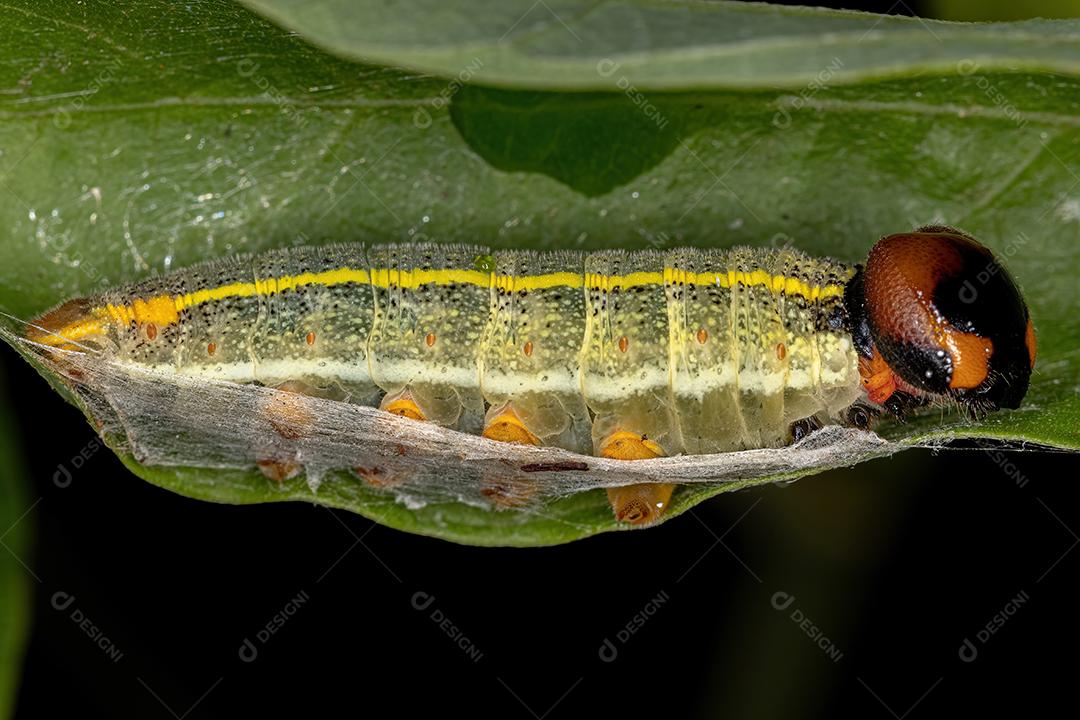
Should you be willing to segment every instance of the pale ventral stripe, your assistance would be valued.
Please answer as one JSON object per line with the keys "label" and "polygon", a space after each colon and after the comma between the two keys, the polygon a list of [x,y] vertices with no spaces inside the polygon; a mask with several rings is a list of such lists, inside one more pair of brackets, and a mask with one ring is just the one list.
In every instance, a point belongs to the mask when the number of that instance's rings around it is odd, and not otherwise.
{"label": "pale ventral stripe", "polygon": [[[372,383],[369,365],[313,358],[297,358],[259,361],[257,378],[252,363],[195,364],[178,367],[165,364],[146,365],[130,361],[126,363],[160,372],[243,383],[255,380],[321,377],[359,384]],[[548,383],[538,384],[536,375],[520,373],[490,373],[482,388],[498,396],[542,389],[546,392],[570,395],[581,392],[581,377],[561,371],[545,371],[549,378]],[[481,384],[477,371],[449,366],[444,373],[431,374],[431,364],[414,361],[384,363],[380,373],[390,383],[406,383],[421,378],[437,377],[442,383],[463,388],[478,388]],[[638,371],[631,379],[624,376],[612,379],[595,376],[587,380],[589,398],[610,402],[627,397],[626,386],[639,393],[669,387],[669,372],[649,367],[643,379]],[[783,373],[756,371],[738,373],[738,387],[745,392],[772,394],[787,388],[798,390],[812,388],[815,384],[810,371]],[[716,371],[680,380],[675,390],[679,396],[701,399],[709,392],[735,383],[735,372],[728,364]],[[821,368],[820,382],[826,386],[850,381],[854,369],[847,365],[838,371]],[[840,337],[837,350],[846,354],[850,349],[850,340]]]}

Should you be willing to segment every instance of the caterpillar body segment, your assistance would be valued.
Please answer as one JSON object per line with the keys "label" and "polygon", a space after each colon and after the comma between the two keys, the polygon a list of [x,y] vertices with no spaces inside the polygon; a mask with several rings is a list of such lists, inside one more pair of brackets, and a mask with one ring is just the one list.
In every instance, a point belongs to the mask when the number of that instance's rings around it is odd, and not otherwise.
{"label": "caterpillar body segment", "polygon": [[678,420],[673,407],[669,358],[671,341],[663,276],[663,255],[655,252],[604,251],[588,254],[585,265],[585,335],[581,352],[582,387],[585,400],[594,416],[592,430],[594,454],[619,458],[609,447],[614,434],[627,432],[646,438],[664,451],[663,455],[681,452],[682,444]]}
{"label": "caterpillar body segment", "polygon": [[375,405],[383,392],[372,380],[366,350],[373,322],[374,304],[362,247],[340,246],[324,249],[298,248],[207,263],[123,289],[113,290],[94,300],[85,324],[98,330],[87,339],[127,362],[182,374],[244,383],[253,382],[273,387],[289,382],[299,382],[328,391],[324,395]]}
{"label": "caterpillar body segment", "polygon": [[[994,256],[960,231],[937,227],[882,239],[865,269],[787,249],[763,249],[571,252],[492,251],[478,246],[420,244],[301,247],[212,262],[60,305],[29,324],[25,339],[58,354],[75,349],[106,357],[111,364],[196,381],[210,380],[281,388],[291,396],[254,405],[284,444],[320,433],[319,398],[379,408],[394,415],[500,441],[629,461],[781,446],[826,423],[864,426],[879,408],[895,412],[943,397],[983,409],[1018,405],[1035,357],[1035,335],[1027,309],[1010,277],[998,266],[983,293],[966,293]],[[617,518],[634,523],[650,523],[669,505],[672,485],[659,481],[608,489]],[[266,475],[278,480],[293,476],[309,460],[261,446],[256,456]],[[496,504],[519,505],[534,492],[521,478],[484,477]],[[355,472],[367,478],[399,477],[408,472],[408,457],[387,457],[369,467],[360,456]],[[589,464],[570,460],[520,467],[522,473],[585,472]],[[912,263],[911,258],[942,259],[932,272]]]}
{"label": "caterpillar body segment", "polygon": [[[843,299],[840,290],[852,270],[835,262],[810,258],[795,250],[678,250],[666,258],[669,323],[671,328],[671,368],[674,399],[683,430],[683,452],[698,454],[782,445],[790,423],[820,413],[831,417],[855,400],[850,384],[857,370],[850,343],[842,327],[831,327],[824,320]],[[822,347],[836,363],[836,373],[822,377]],[[838,398],[829,397],[834,389],[840,389]]]}
{"label": "caterpillar body segment", "polygon": [[579,252],[500,251],[493,254],[493,288],[490,293],[490,321],[478,354],[483,396],[496,413],[512,401],[514,415],[541,444],[558,446],[581,454],[590,454],[592,449],[590,414],[582,394],[581,351],[587,321],[583,288],[584,254]]}
{"label": "caterpillar body segment", "polygon": [[[472,267],[481,248],[415,244],[375,246],[368,251],[368,265],[374,298],[374,317],[367,347],[372,381],[388,394],[395,395],[407,390],[427,421],[475,435],[482,431],[485,409],[477,360],[490,315],[490,274]],[[448,278],[441,283],[435,278]]]}
{"label": "caterpillar body segment", "polygon": [[337,246],[326,251],[305,247],[273,251],[236,262],[249,267],[255,287],[253,298],[256,315],[253,324],[243,321],[252,308],[247,297],[235,298],[244,302],[199,327],[198,341],[192,340],[192,355],[196,356],[222,333],[222,322],[237,330],[240,337],[233,341],[248,348],[254,380],[270,386],[291,379],[298,379],[327,391],[327,396],[365,404],[376,404],[382,392],[372,379],[368,345],[375,317],[373,292],[366,279],[364,250],[358,247]]}

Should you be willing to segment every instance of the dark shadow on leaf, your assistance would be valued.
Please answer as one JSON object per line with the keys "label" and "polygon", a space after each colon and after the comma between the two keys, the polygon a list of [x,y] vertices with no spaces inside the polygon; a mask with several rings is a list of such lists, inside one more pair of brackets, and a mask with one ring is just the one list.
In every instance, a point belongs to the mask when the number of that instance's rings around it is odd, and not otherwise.
{"label": "dark shadow on leaf", "polygon": [[603,195],[627,183],[658,164],[678,146],[685,109],[679,105],[639,94],[521,92],[466,86],[452,100],[450,111],[454,125],[468,145],[495,168],[506,171],[534,172],[547,175],[590,197]]}

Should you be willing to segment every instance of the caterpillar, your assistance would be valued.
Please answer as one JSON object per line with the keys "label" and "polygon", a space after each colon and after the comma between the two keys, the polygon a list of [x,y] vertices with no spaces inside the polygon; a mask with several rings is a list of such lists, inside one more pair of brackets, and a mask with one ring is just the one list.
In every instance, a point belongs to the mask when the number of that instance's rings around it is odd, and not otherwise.
{"label": "caterpillar", "polygon": [[[899,417],[923,404],[948,401],[977,412],[1020,405],[1035,361],[1036,343],[1031,317],[1016,284],[987,248],[959,229],[929,226],[879,239],[863,266],[809,256],[797,250],[760,248],[533,252],[438,244],[302,246],[202,264],[126,287],[64,302],[28,324],[23,337],[127,429],[133,443],[178,419],[201,413],[205,422],[173,434],[196,444],[233,416],[256,412],[272,431],[246,447],[223,444],[209,464],[251,460],[276,481],[343,461],[376,486],[410,470],[408,460],[395,461],[388,450],[340,449],[352,422],[358,435],[386,420],[394,433],[416,432],[433,444],[450,442],[421,428],[441,428],[499,443],[561,450],[557,460],[531,463],[540,476],[625,467],[637,461],[676,456],[693,457],[788,445],[829,424],[864,429],[882,412]],[[616,518],[627,524],[651,524],[668,507],[679,473],[606,488]],[[144,373],[139,392],[94,369],[105,359],[109,367]],[[195,388],[202,382],[220,389],[222,408],[201,394],[162,390],[164,386]],[[510,477],[488,496],[514,505]],[[199,407],[184,413],[184,397],[199,397]],[[305,438],[323,438],[322,445],[295,445]],[[259,389],[241,396],[238,385]]]}

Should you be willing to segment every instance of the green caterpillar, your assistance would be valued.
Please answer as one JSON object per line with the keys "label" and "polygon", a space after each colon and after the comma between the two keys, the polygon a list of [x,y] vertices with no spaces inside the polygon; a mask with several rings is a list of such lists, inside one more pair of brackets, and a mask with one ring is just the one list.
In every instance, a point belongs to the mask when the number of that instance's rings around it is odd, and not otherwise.
{"label": "green caterpillar", "polygon": [[[983,327],[954,327],[933,312],[919,320],[920,301],[903,293],[962,282],[992,255],[969,237],[949,228],[930,228],[878,242],[865,270],[841,262],[814,258],[792,249],[559,252],[493,251],[483,247],[418,244],[297,248],[199,265],[141,283],[62,304],[31,323],[25,338],[45,348],[87,353],[121,366],[169,377],[266,386],[300,396],[381,408],[388,413],[495,440],[617,460],[632,460],[782,446],[824,424],[866,425],[872,408],[909,405],[942,395],[978,403],[997,402],[1001,377],[1024,387],[1034,359],[1034,336],[1027,310],[1006,273],[994,274],[1003,285],[986,296],[1015,295],[1007,332],[980,319]],[[670,500],[671,484],[649,483],[608,490],[618,517],[632,523],[654,520]],[[282,398],[261,408],[284,439],[318,431],[318,413]],[[265,473],[279,479],[298,471],[304,462],[261,461]],[[980,377],[974,341],[996,339]],[[932,271],[918,268],[919,248],[938,257]],[[926,353],[947,358],[927,374],[919,360]],[[944,298],[929,309],[953,308]],[[1016,364],[1017,345],[1028,363]],[[951,384],[963,374],[967,387]]]}

